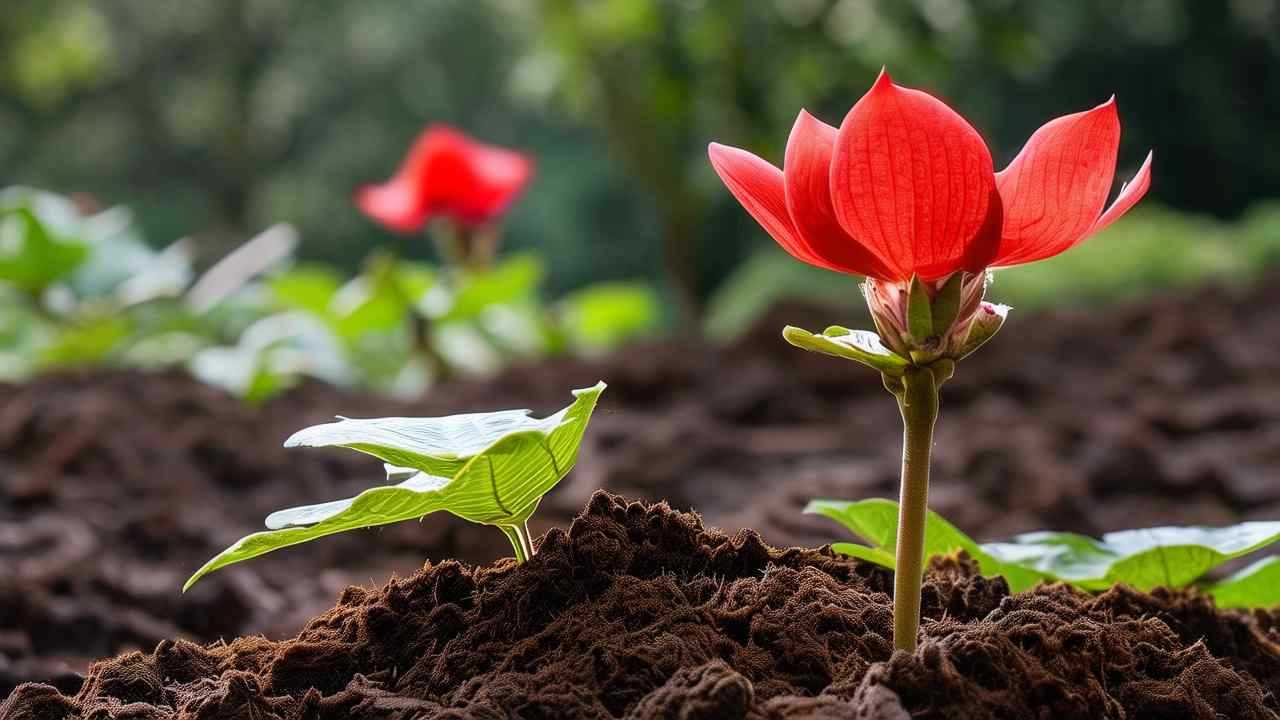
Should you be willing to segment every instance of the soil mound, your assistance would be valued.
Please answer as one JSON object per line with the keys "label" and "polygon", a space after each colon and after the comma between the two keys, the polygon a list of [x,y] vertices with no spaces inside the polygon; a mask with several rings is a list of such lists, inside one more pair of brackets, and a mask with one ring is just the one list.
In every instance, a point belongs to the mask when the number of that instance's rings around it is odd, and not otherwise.
{"label": "soil mound", "polygon": [[[521,407],[549,413],[566,404],[568,389],[609,381],[574,472],[544,500],[533,531],[566,526],[597,488],[699,511],[714,527],[755,529],[779,545],[811,546],[845,537],[832,522],[799,512],[811,497],[896,497],[901,437],[895,404],[865,367],[793,349],[778,336],[781,325],[862,324],[839,310],[788,303],[760,320],[755,330],[728,348],[685,341],[654,342],[593,360],[562,359],[512,368],[493,379],[441,386],[419,401],[402,403],[309,382],[256,408],[180,374],[98,370],[45,376],[24,385],[0,386],[0,699],[23,681],[43,681],[74,691],[90,661],[181,637],[198,642],[260,633],[275,639],[292,636],[345,586],[415,571],[424,557],[484,564],[511,552],[501,535],[444,516],[325,539],[216,573],[182,597],[175,591],[190,572],[280,508],[349,496],[384,478],[378,462],[347,451],[285,450],[279,444],[293,431],[340,414],[351,416],[422,415]],[[982,541],[1047,528],[1092,534],[1132,527],[1280,518],[1280,317],[1279,276],[1242,294],[1210,289],[1090,312],[1015,313],[998,339],[970,358],[944,390],[930,494],[930,506]]]}
{"label": "soil mound", "polygon": [[424,543],[446,556],[486,561],[497,545],[457,539],[470,528],[443,522],[403,527],[317,545],[315,556],[266,558],[262,567],[224,576],[184,597],[175,592],[189,573],[244,533],[258,529],[270,509],[353,494],[381,480],[376,461],[350,453],[297,453],[280,447],[283,439],[302,425],[329,420],[345,404],[351,413],[378,414],[380,400],[351,396],[316,383],[258,409],[176,372],[156,373],[97,371],[46,376],[19,387],[0,387],[0,698],[23,680],[53,680],[68,687],[91,660],[130,649],[151,648],[162,638],[183,636],[207,640],[261,631],[285,637],[326,607],[344,586],[420,566]]}
{"label": "soil mound", "polygon": [[1275,718],[1280,710],[1280,649],[1276,646],[1278,615],[1216,612],[1204,597],[1180,593],[1143,594],[1121,588],[1093,597],[1056,585],[1012,596],[1002,580],[979,578],[963,557],[934,565],[927,582],[922,647],[914,654],[892,652],[889,573],[834,555],[828,548],[775,550],[749,530],[730,535],[703,527],[700,517],[599,492],[568,530],[547,533],[535,558],[521,567],[508,560],[477,568],[449,560],[375,589],[348,587],[334,608],[310,621],[297,637],[279,642],[253,637],[203,645],[165,640],[151,654],[132,653],[93,664],[79,692],[65,693],[50,685],[22,684],[0,708],[1,718],[462,718],[855,718],[885,720],[916,718]]}

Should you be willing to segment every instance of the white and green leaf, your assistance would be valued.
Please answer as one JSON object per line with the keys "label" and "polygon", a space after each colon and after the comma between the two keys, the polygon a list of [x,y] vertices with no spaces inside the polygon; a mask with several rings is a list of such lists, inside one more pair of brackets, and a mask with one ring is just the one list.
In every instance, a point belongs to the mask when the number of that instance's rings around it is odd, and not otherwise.
{"label": "white and green leaf", "polygon": [[574,467],[585,429],[605,385],[599,382],[595,387],[574,391],[574,403],[542,421],[529,418],[524,410],[423,419],[344,420],[303,430],[289,439],[287,446],[344,446],[365,452],[387,461],[388,477],[402,482],[365,491],[353,498],[275,512],[266,519],[270,530],[246,536],[204,565],[187,581],[184,590],[211,571],[289,546],[342,532],[420,518],[433,512],[445,511],[472,522],[508,527],[522,526],[535,511],[542,497]]}
{"label": "white and green leaf", "polygon": [[891,376],[900,376],[909,364],[907,360],[885,347],[876,333],[862,330],[850,330],[837,326],[830,327],[822,334],[815,334],[793,326],[785,326],[783,336],[788,343],[805,350],[856,361]]}
{"label": "white and green leaf", "polygon": [[[1280,522],[1248,522],[1226,527],[1161,527],[1108,533],[1100,540],[1072,533],[1039,532],[1020,535],[1011,541],[979,544],[931,510],[926,517],[925,556],[941,556],[964,549],[978,564],[983,575],[1003,575],[1014,592],[1025,590],[1042,581],[1063,581],[1087,590],[1103,590],[1121,582],[1145,591],[1159,586],[1180,587],[1191,585],[1225,563],[1280,542]],[[866,545],[836,543],[834,550],[893,569],[899,504],[886,498],[858,501],[814,500],[804,511],[824,515],[846,527]],[[1280,560],[1269,557],[1224,580],[1205,586],[1221,607],[1272,607],[1280,604]]]}
{"label": "white and green leaf", "polygon": [[[823,515],[843,525],[867,545],[860,546],[844,543],[835,543],[832,549],[894,570],[898,516],[898,502],[886,499],[873,498],[854,502],[835,500],[813,500],[804,508],[806,513]],[[1007,562],[991,554],[981,545],[933,511],[927,511],[924,549],[926,558],[947,555],[963,550],[978,563],[981,573],[988,576],[1001,575],[1016,589],[1029,588],[1047,576],[1033,568]]]}
{"label": "white and green leaf", "polygon": [[1237,572],[1219,581],[1207,584],[1203,589],[1213,597],[1219,607],[1245,608],[1272,608],[1280,606],[1280,556],[1270,556],[1257,561]]}

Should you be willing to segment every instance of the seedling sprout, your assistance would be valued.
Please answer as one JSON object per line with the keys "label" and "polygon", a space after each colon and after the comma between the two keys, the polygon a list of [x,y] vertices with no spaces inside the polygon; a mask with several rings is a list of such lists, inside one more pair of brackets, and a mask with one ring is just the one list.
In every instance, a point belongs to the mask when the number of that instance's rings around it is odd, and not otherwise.
{"label": "seedling sprout", "polygon": [[524,562],[535,552],[527,526],[542,497],[574,467],[585,431],[605,383],[574,391],[574,403],[547,418],[534,419],[523,409],[428,418],[343,419],[301,430],[286,441],[287,447],[346,447],[384,460],[387,478],[397,484],[372,488],[353,498],[282,510],[267,516],[267,531],[246,536],[202,566],[184,585],[184,591],[212,571],[282,548],[337,533],[421,518],[441,510],[475,523],[495,526],[509,538],[517,561]]}

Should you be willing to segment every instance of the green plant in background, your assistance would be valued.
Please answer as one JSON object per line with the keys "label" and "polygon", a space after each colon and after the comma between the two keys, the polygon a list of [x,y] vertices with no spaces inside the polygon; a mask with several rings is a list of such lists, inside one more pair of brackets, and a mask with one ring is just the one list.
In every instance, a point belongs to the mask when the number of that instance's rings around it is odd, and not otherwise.
{"label": "green plant in background", "polygon": [[184,590],[214,570],[270,552],[332,534],[414,519],[442,510],[471,522],[499,527],[508,538],[519,563],[535,554],[527,523],[542,499],[574,466],[585,431],[605,383],[574,392],[574,403],[545,419],[533,419],[525,409],[429,418],[346,419],[301,430],[286,441],[286,447],[345,447],[377,457],[386,463],[387,478],[397,484],[369,489],[354,498],[274,512],[266,520],[268,531],[246,536],[205,564],[185,583]]}
{"label": "green plant in background", "polygon": [[264,312],[244,300],[254,277],[290,256],[297,237],[287,226],[277,226],[257,236],[197,277],[189,241],[179,241],[158,252],[143,241],[129,211],[121,207],[99,212],[83,212],[71,199],[44,191],[18,187],[0,191],[0,294],[8,299],[0,313],[0,375],[14,381],[42,371],[64,367],[105,365],[149,368],[197,363],[202,353],[247,331]]}
{"label": "green plant in background", "polygon": [[263,278],[256,298],[268,315],[246,330],[234,346],[208,349],[196,358],[197,374],[252,398],[266,397],[308,375],[339,385],[363,387],[398,396],[417,396],[432,382],[432,363],[447,365],[451,372],[473,375],[491,372],[516,359],[605,351],[653,332],[661,323],[660,301],[651,288],[641,284],[605,283],[589,286],[549,303],[540,296],[546,269],[536,256],[522,252],[496,261],[489,267],[460,273],[376,254],[356,277],[345,278],[332,268],[306,263]]}
{"label": "green plant in background", "polygon": [[[517,151],[479,142],[447,125],[430,125],[418,135],[394,176],[384,183],[360,187],[354,203],[369,218],[406,238],[430,231],[443,267],[433,284],[439,291],[427,312],[406,312],[411,346],[428,373],[440,380],[452,374],[455,367],[441,351],[435,326],[442,315],[472,312],[478,314],[480,302],[496,290],[505,294],[513,279],[529,278],[529,290],[537,283],[519,264],[494,271],[493,264],[499,248],[502,218],[533,177],[533,158]],[[380,283],[380,287],[399,295],[399,303],[413,311],[422,294],[407,291],[399,280]],[[397,275],[396,258],[403,250],[377,258],[390,278]]]}
{"label": "green plant in background", "polygon": [[206,320],[175,307],[175,302],[191,281],[193,271],[187,243],[179,242],[162,251],[151,250],[140,238],[128,212],[119,208],[97,213],[82,213],[70,199],[34,189],[15,187],[0,191],[0,295],[5,299],[0,315],[0,377],[14,380],[45,369],[125,360],[128,348],[134,351],[133,360],[142,364],[167,351],[156,343],[139,347],[142,339],[155,337],[163,331],[194,330]]}
{"label": "green plant in background", "polygon": [[[1227,527],[1162,527],[1111,532],[1098,539],[1065,532],[1036,532],[1020,535],[1008,542],[978,543],[931,510],[926,517],[924,546],[926,558],[940,557],[963,551],[978,564],[982,575],[1005,577],[1012,592],[1022,592],[1043,581],[1063,581],[1085,590],[1101,591],[1121,582],[1145,591],[1159,586],[1177,588],[1195,585],[1213,597],[1220,607],[1264,608],[1280,606],[1280,557],[1267,557],[1220,581],[1205,581],[1204,576],[1225,563],[1259,551],[1280,541],[1280,522],[1247,522]],[[831,547],[836,551],[894,570],[899,504],[887,499],[869,499],[860,501],[816,500],[809,503],[804,512],[825,516],[848,528],[864,544],[836,543]]]}
{"label": "green plant in background", "polygon": [[[718,191],[700,156],[707,138],[727,134],[777,158],[797,107],[833,118],[884,63],[941,93],[981,127],[1003,165],[1041,117],[1094,100],[1099,76],[1125,100],[1129,158],[1145,147],[1178,147],[1178,154],[1163,159],[1158,201],[1188,211],[1232,219],[1259,199],[1280,196],[1280,166],[1256,148],[1279,121],[1280,83],[1238,84],[1278,60],[1273,4],[1262,0],[1114,2],[827,0],[425,0],[413,3],[300,0],[195,0],[187,12],[155,13],[153,0],[7,0],[0,21],[1,164],[6,178],[86,191],[133,208],[150,238],[175,238],[197,229],[201,255],[216,256],[279,218],[288,218],[306,239],[305,259],[336,263],[349,274],[386,235],[354,213],[341,213],[354,187],[386,169],[425,118],[444,119],[492,141],[517,142],[537,155],[544,177],[514,211],[505,245],[557,258],[550,290],[557,295],[603,277],[660,281],[662,245],[678,263],[692,247],[701,249],[695,266],[685,272],[705,297],[759,245],[760,238]],[[352,32],[373,44],[324,42]]]}
{"label": "green plant in background", "polygon": [[[86,214],[64,196],[16,187],[0,194],[0,379],[19,380],[42,371],[72,366],[161,367],[186,365],[197,377],[258,403],[310,377],[338,385],[406,396],[421,394],[433,377],[419,350],[426,344],[435,359],[464,374],[492,372],[514,359],[569,353],[595,353],[653,331],[661,322],[660,301],[652,290],[640,284],[605,283],[581,289],[550,303],[540,294],[547,272],[534,254],[517,254],[465,271],[398,259],[376,252],[353,277],[318,263],[295,264],[296,232],[279,225],[253,238],[197,276],[189,242],[181,241],[157,252],[145,244],[124,208]],[[429,335],[415,338],[414,332],[424,327]]]}

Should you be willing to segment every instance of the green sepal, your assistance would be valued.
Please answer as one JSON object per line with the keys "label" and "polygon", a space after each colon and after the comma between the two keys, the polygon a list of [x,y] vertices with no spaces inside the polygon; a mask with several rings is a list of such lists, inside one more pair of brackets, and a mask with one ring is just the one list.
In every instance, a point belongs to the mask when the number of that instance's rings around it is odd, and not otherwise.
{"label": "green sepal", "polygon": [[995,304],[983,304],[975,314],[969,328],[967,338],[956,353],[956,360],[963,359],[974,352],[999,332],[1004,323],[1011,308],[1007,305]]}
{"label": "green sepal", "polygon": [[890,376],[900,376],[908,365],[908,361],[894,353],[883,345],[878,335],[872,332],[859,330],[853,331],[837,326],[829,327],[824,334],[818,335],[793,326],[786,326],[782,333],[785,340],[792,345],[805,350],[856,361]]}
{"label": "green sepal", "polygon": [[961,305],[963,280],[964,272],[957,272],[952,274],[939,290],[932,302],[932,326],[935,333],[940,334],[944,333],[952,326],[956,319]]}
{"label": "green sepal", "polygon": [[909,298],[907,312],[908,330],[916,343],[922,343],[934,335],[934,328],[932,303],[924,283],[918,276],[913,276],[909,288]]}

